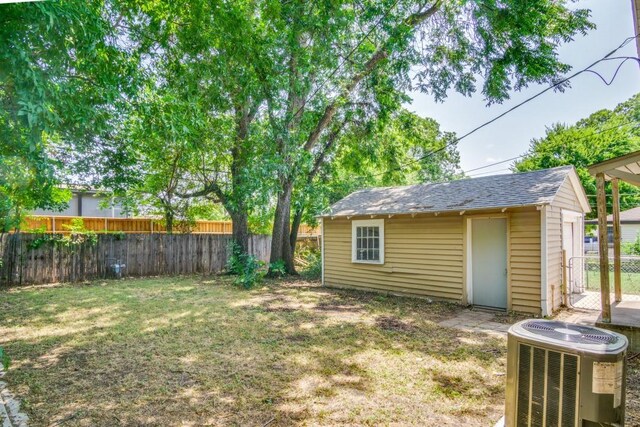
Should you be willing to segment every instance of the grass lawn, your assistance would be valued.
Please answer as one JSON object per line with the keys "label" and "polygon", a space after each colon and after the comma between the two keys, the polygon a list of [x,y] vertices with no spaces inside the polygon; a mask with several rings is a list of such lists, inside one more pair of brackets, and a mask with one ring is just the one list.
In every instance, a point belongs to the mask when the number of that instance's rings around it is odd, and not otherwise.
{"label": "grass lawn", "polygon": [[19,398],[33,425],[95,426],[136,425],[385,425],[493,425],[503,410],[505,347],[503,341],[438,327],[435,322],[459,310],[453,305],[350,291],[329,290],[311,282],[269,282],[249,292],[231,285],[226,277],[208,278],[170,278],[96,282],[91,284],[18,288],[0,291],[0,341],[14,361],[5,379]]}
{"label": "grass lawn", "polygon": [[[628,272],[622,271],[621,276],[621,286],[623,294],[640,294],[640,272]],[[600,291],[600,271],[588,271],[585,280],[585,288],[588,290],[593,290]],[[614,280],[614,276],[613,272],[610,272],[609,277],[611,291],[613,292]]]}

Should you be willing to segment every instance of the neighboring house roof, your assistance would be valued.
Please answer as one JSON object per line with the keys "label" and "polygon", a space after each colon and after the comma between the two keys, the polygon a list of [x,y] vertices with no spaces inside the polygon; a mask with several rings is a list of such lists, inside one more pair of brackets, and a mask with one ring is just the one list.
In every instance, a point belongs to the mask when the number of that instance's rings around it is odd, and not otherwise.
{"label": "neighboring house roof", "polygon": [[396,187],[375,188],[356,191],[333,205],[325,217],[343,216],[454,212],[495,208],[510,208],[537,205],[546,205],[552,203],[558,191],[565,180],[570,179],[585,212],[589,212],[589,205],[586,196],[573,166],[564,166],[555,168],[521,173],[497,175],[477,178],[456,180],[449,182]]}
{"label": "neighboring house roof", "polygon": [[[633,208],[620,212],[620,221],[623,225],[625,223],[627,224],[640,223],[640,207]],[[599,220],[596,219],[592,220],[584,221],[589,224],[597,224]],[[613,217],[611,213],[607,217],[607,222],[612,223],[613,221]]]}

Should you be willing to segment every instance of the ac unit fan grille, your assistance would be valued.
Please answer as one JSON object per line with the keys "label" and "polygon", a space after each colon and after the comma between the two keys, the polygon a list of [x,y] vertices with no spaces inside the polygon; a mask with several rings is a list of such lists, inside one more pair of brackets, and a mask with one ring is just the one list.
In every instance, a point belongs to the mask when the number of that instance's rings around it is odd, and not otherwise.
{"label": "ac unit fan grille", "polygon": [[539,427],[548,426],[575,426],[577,421],[576,416],[576,411],[578,379],[578,360],[577,356],[536,347],[520,343],[519,347],[518,368],[517,401],[516,415],[518,427],[525,426]]}
{"label": "ac unit fan grille", "polygon": [[[568,342],[583,344],[613,344],[617,342],[619,338],[615,335],[588,326],[584,326],[555,321],[543,321],[531,320],[521,325],[525,329],[539,335]],[[563,331],[570,331],[573,333],[567,333]]]}

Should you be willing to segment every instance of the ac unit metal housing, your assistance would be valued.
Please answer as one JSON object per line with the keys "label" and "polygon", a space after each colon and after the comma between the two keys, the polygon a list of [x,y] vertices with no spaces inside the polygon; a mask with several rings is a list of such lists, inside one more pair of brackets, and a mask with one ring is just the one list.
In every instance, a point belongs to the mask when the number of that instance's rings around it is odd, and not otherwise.
{"label": "ac unit metal housing", "polygon": [[626,369],[625,358],[628,341],[623,335],[594,327],[549,320],[533,319],[522,321],[511,326],[508,333],[505,427],[554,427],[624,426],[625,404]]}

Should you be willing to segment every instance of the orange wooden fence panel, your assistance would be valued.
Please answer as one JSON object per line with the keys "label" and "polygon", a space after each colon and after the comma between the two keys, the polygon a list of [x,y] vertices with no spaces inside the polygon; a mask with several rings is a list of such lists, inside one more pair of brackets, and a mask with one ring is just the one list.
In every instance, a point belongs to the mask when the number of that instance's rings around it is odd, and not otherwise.
{"label": "orange wooden fence panel", "polygon": [[[166,229],[160,220],[151,218],[119,218],[97,217],[53,216],[27,216],[23,222],[22,232],[69,233],[72,221],[79,218],[83,220],[83,227],[87,230],[98,232],[119,232],[140,234],[141,233],[166,233]],[[190,231],[191,233],[214,234],[232,234],[232,221],[196,221]],[[319,229],[302,224],[299,230],[299,237],[319,236]],[[174,227],[174,233],[179,233],[179,227]]]}

